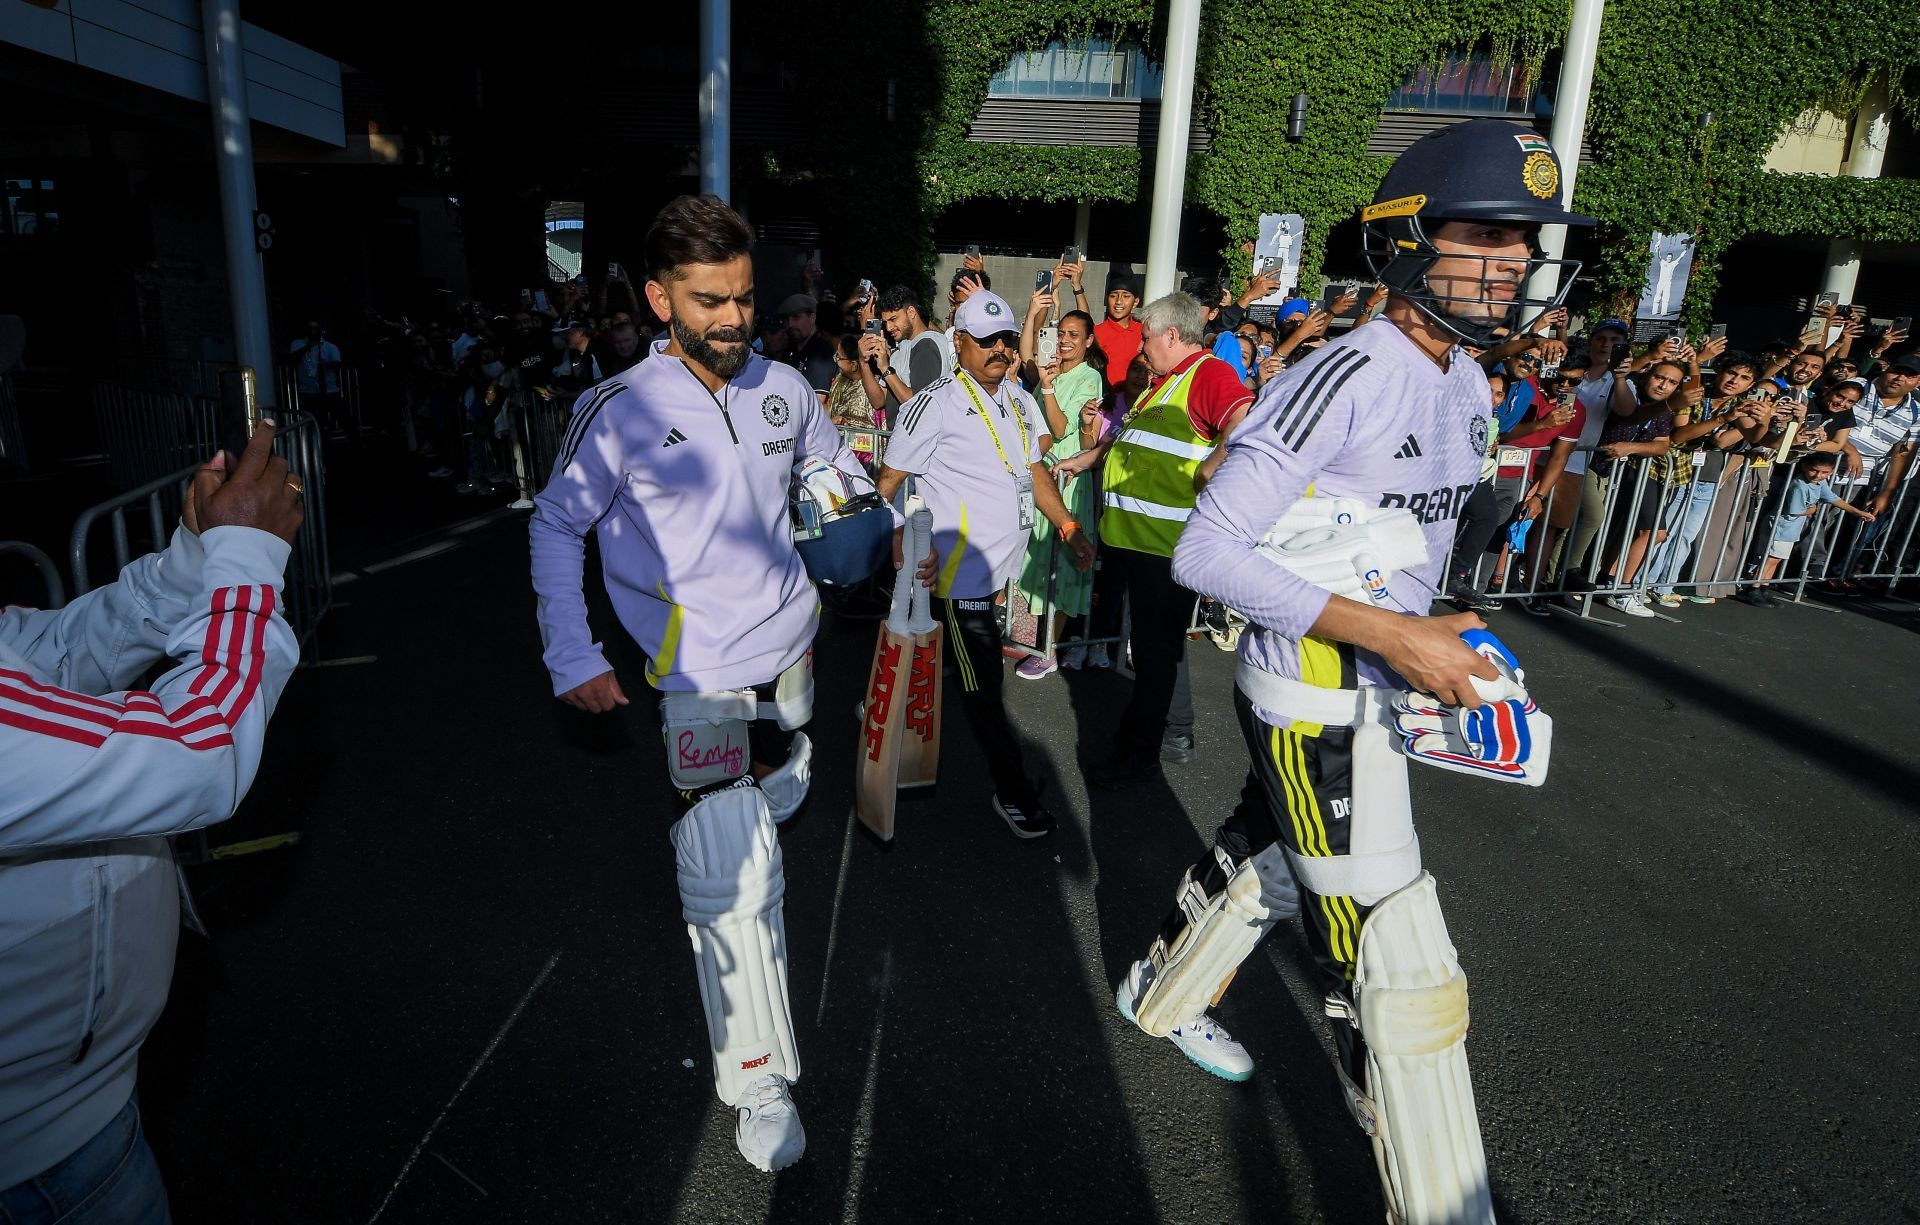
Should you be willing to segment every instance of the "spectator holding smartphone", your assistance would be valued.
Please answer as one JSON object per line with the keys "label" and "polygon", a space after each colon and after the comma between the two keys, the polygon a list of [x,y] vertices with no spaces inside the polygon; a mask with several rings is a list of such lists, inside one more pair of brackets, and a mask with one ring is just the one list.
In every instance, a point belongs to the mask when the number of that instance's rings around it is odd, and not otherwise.
{"label": "spectator holding smartphone", "polygon": [[864,330],[858,341],[860,378],[874,410],[886,412],[888,416],[952,368],[950,356],[942,344],[942,334],[929,325],[917,294],[905,285],[894,285],[878,296],[874,306],[881,324],[881,331]]}
{"label": "spectator holding smartphone", "polygon": [[[1675,588],[1719,498],[1733,452],[1746,442],[1736,413],[1744,394],[1755,384],[1760,370],[1757,360],[1744,354],[1726,354],[1726,337],[1710,337],[1700,348],[1699,361],[1715,367],[1715,384],[1710,394],[1698,383],[1690,385],[1675,420],[1670,440],[1666,494],[1658,525],[1659,533],[1649,563],[1649,592],[1653,599],[1669,608],[1683,603]],[[1713,603],[1713,597],[1697,594],[1685,598],[1701,603]]]}

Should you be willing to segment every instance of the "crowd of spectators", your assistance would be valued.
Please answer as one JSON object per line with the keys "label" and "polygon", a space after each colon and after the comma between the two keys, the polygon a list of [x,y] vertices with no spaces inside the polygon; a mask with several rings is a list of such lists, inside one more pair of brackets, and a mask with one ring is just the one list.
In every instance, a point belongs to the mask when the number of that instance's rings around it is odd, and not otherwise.
{"label": "crowd of spectators", "polygon": [[[1853,572],[1875,541],[1888,542],[1886,516],[1920,512],[1895,498],[1920,431],[1920,362],[1904,326],[1869,327],[1862,311],[1818,304],[1803,335],[1735,348],[1721,327],[1703,338],[1672,334],[1636,343],[1627,320],[1601,318],[1576,335],[1564,307],[1540,316],[1488,351],[1471,350],[1493,386],[1482,478],[1463,511],[1442,597],[1467,610],[1548,613],[1556,601],[1603,602],[1631,617],[1731,597],[1765,607],[1777,601],[1768,584],[1810,573],[1831,592],[1857,590]],[[582,277],[523,292],[510,312],[459,302],[445,324],[371,317],[375,393],[402,404],[428,475],[471,495],[511,491],[524,503],[544,477],[526,425],[544,412],[561,420],[582,391],[640,361],[661,325],[619,264],[594,288]],[[993,287],[979,255],[970,250],[935,304],[907,285],[832,284],[809,262],[799,288],[756,316],[755,350],[801,371],[863,460],[877,465],[899,408],[955,366],[951,316],[971,294]],[[1079,523],[1098,523],[1100,456],[1152,379],[1141,352],[1141,281],[1120,269],[1108,274],[1104,302],[1087,301],[1084,261],[1071,249],[1025,300],[1019,377],[1044,411],[1033,424]],[[1251,393],[1349,328],[1366,325],[1386,303],[1381,286],[1330,287],[1320,298],[1282,297],[1269,274],[1240,281],[1190,276],[1180,287],[1205,309],[1205,348]],[[1017,586],[1022,629],[1053,623],[1021,641],[1084,643],[1055,654],[1020,652],[1022,677],[1114,662],[1123,593],[1111,573],[1074,571],[1042,521]],[[321,412],[337,411],[339,353],[316,323],[290,349],[303,392]],[[1229,609],[1202,610],[1224,638]]]}

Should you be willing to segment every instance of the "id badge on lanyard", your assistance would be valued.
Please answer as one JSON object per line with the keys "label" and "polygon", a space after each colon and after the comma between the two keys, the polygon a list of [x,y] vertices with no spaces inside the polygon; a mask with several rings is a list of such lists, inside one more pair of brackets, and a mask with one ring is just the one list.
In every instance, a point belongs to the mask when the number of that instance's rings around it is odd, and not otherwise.
{"label": "id badge on lanyard", "polygon": [[1019,471],[1014,476],[1018,503],[1019,529],[1023,531],[1031,530],[1036,522],[1034,487],[1030,471]]}

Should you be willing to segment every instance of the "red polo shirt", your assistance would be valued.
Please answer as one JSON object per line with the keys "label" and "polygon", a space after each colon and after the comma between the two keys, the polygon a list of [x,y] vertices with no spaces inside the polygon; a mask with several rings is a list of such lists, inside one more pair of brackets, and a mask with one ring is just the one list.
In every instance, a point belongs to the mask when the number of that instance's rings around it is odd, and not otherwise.
{"label": "red polo shirt", "polygon": [[1141,350],[1143,333],[1138,318],[1129,317],[1125,324],[1108,318],[1095,326],[1093,336],[1107,360],[1105,375],[1108,385],[1116,388],[1124,383],[1128,367]]}

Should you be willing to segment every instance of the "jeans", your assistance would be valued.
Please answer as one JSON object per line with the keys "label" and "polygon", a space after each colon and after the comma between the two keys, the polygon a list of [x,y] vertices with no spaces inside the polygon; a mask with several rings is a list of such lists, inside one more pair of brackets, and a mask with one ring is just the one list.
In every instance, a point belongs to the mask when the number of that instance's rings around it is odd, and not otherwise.
{"label": "jeans", "polygon": [[0,1225],[169,1225],[171,1220],[163,1181],[140,1122],[136,1095],[112,1121],[70,1157],[32,1178],[0,1191]]}
{"label": "jeans", "polygon": [[1669,491],[1668,500],[1662,510],[1660,525],[1669,535],[1655,545],[1649,563],[1648,583],[1651,590],[1663,595],[1670,595],[1684,573],[1694,543],[1708,519],[1718,488],[1714,482],[1697,481],[1688,487]]}

